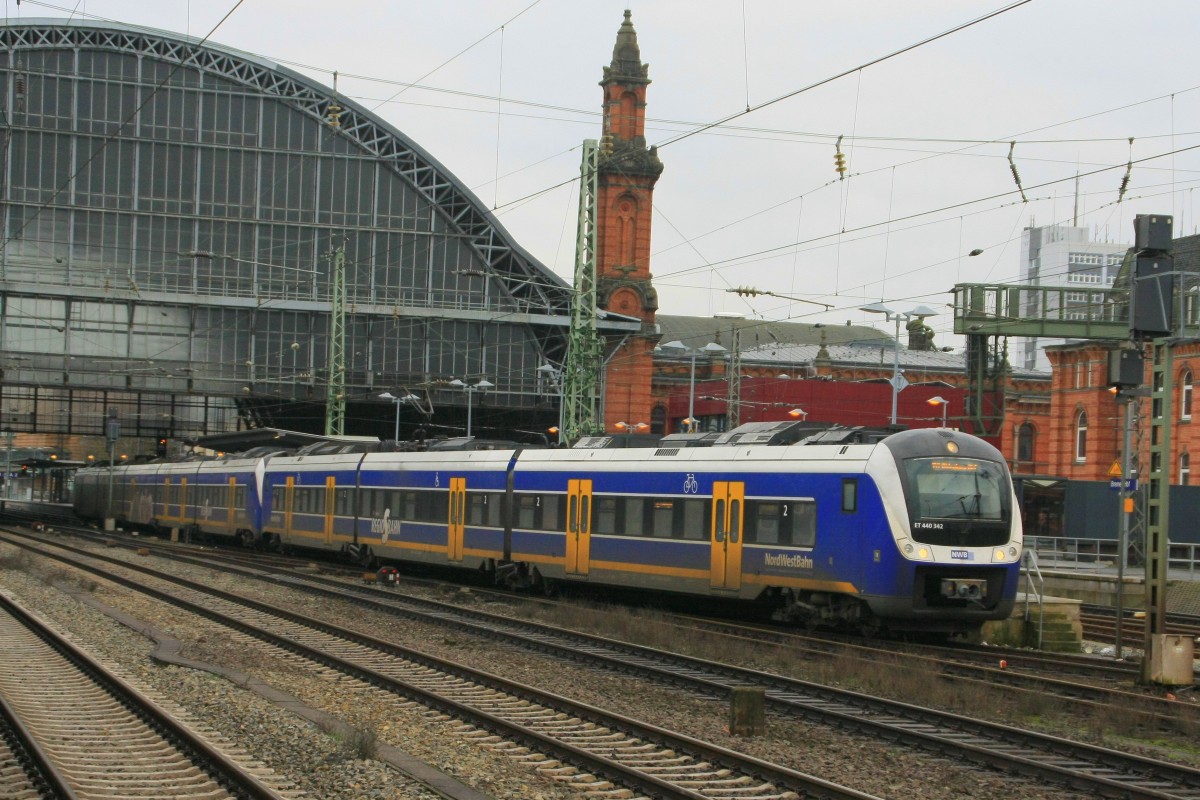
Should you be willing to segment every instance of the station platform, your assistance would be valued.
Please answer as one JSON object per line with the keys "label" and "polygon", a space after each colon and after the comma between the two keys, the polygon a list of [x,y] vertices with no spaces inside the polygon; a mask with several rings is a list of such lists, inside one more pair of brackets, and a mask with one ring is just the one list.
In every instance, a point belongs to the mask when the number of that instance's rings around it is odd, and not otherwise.
{"label": "station platform", "polygon": [[[1107,562],[1081,563],[1076,561],[1056,562],[1044,559],[1040,563],[1040,574],[1043,581],[1041,591],[1043,595],[1076,599],[1084,603],[1116,607],[1119,586],[1123,597],[1123,606],[1127,609],[1143,610],[1145,606],[1145,571],[1143,566],[1127,567],[1119,581],[1117,565]],[[1200,615],[1200,570],[1184,569],[1169,569],[1167,577],[1166,608],[1168,614]],[[1023,571],[1019,590],[1037,592],[1036,586],[1030,587],[1028,571]]]}

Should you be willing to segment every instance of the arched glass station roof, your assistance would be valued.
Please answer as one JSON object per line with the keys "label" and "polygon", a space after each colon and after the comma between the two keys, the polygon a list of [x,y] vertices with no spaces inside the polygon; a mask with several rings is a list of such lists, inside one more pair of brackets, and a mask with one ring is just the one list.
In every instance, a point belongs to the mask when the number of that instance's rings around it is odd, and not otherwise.
{"label": "arched glass station roof", "polygon": [[[0,405],[6,425],[17,429],[99,434],[106,409],[116,406],[136,427],[128,435],[194,437],[246,424],[314,429],[322,418],[330,316],[332,251],[345,247],[347,433],[387,433],[356,428],[355,402],[378,405],[377,394],[402,388],[427,391],[449,418],[468,398],[445,384],[454,378],[495,383],[487,401],[495,419],[546,403],[536,367],[564,360],[572,289],[521,248],[471,192],[425,150],[371,112],[292,70],[231,49],[164,32],[64,20],[11,20],[0,27],[4,246],[0,254]],[[602,324],[609,335],[637,330],[637,323],[612,316]]]}

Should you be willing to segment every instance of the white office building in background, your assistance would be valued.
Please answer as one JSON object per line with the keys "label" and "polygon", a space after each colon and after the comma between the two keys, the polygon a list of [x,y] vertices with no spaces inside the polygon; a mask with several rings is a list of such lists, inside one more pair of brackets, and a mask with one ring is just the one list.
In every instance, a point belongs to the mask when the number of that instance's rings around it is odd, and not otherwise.
{"label": "white office building in background", "polygon": [[[1023,231],[1021,257],[1021,282],[1030,286],[1060,287],[1067,290],[1061,297],[1067,308],[1067,318],[1071,316],[1070,308],[1076,305],[1082,308],[1090,304],[1089,290],[1111,288],[1130,244],[1092,241],[1088,228],[1064,225],[1040,227],[1028,226]],[[1048,345],[1064,343],[1071,340],[1056,338],[1030,338],[1018,339],[1017,360],[1022,368],[1049,371],[1050,364],[1043,350]],[[1021,309],[1025,317],[1039,317],[1049,310],[1036,307],[1037,299],[1031,299],[1027,308]]]}

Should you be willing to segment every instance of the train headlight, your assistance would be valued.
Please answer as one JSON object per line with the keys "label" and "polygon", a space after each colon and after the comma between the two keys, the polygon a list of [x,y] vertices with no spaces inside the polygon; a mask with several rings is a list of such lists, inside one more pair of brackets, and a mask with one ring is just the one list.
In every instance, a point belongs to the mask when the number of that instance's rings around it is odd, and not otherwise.
{"label": "train headlight", "polygon": [[993,553],[993,561],[1005,561],[1007,557],[1006,552],[1002,549],[996,549]]}
{"label": "train headlight", "polygon": [[1009,547],[1009,553],[1011,557],[1015,559],[1019,552],[1017,547],[1014,545]]}
{"label": "train headlight", "polygon": [[903,552],[907,555],[912,555],[914,548],[911,543],[906,543],[903,547]]}
{"label": "train headlight", "polygon": [[918,558],[923,559],[929,559],[929,551],[926,547],[921,547],[918,551]]}

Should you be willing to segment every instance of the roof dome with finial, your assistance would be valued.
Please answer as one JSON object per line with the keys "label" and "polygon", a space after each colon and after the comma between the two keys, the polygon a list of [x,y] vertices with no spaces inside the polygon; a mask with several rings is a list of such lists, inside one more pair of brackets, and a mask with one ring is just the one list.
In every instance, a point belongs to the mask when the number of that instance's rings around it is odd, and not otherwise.
{"label": "roof dome with finial", "polygon": [[626,9],[624,13],[624,20],[620,27],[614,48],[612,61],[610,66],[605,68],[605,80],[620,79],[630,79],[645,80],[648,75],[648,64],[642,64],[640,58],[640,51],[637,39],[637,35],[631,20],[631,11]]}

